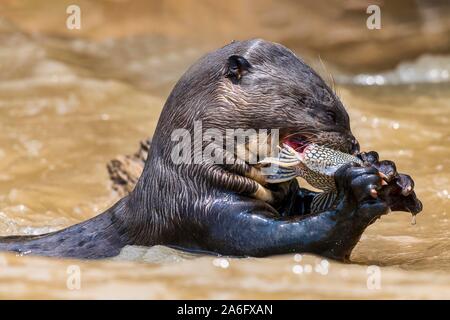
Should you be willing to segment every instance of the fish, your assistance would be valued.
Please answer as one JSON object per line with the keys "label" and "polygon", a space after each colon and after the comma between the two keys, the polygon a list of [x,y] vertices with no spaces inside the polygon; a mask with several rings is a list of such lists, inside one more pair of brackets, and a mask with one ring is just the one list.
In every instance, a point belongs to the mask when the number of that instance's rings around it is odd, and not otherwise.
{"label": "fish", "polygon": [[282,183],[298,177],[305,179],[310,185],[322,191],[313,198],[311,205],[311,213],[321,212],[332,207],[337,198],[337,190],[334,178],[334,175],[339,168],[344,165],[352,162],[360,165],[364,165],[363,161],[356,156],[313,143],[309,143],[301,152],[298,152],[288,144],[283,144],[277,157],[267,157],[260,161],[261,171],[265,177],[267,183]]}

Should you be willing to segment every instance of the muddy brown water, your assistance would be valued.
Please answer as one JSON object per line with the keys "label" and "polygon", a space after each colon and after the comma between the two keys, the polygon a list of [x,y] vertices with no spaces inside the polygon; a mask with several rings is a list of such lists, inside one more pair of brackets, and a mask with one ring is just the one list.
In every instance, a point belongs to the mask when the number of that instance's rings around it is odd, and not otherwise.
{"label": "muddy brown water", "polygon": [[[351,264],[343,264],[308,255],[290,255],[260,259],[222,259],[188,254],[163,247],[146,248],[128,247],[116,259],[101,261],[82,261],[22,256],[0,252],[0,298],[446,298],[450,298],[450,184],[450,86],[448,81],[450,61],[449,56],[426,56],[385,73],[374,75],[343,75],[336,88],[350,114],[352,127],[364,150],[377,150],[382,158],[394,160],[399,170],[411,174],[415,180],[417,193],[424,205],[424,211],[418,216],[416,225],[411,225],[411,216],[405,213],[392,212],[367,229],[353,253]],[[162,37],[139,37],[97,41],[24,34],[5,22],[2,26],[0,56],[0,235],[37,234],[56,230],[92,217],[112,205],[118,198],[111,190],[105,164],[119,154],[133,153],[137,148],[139,140],[152,134],[167,92],[189,64],[206,51],[206,47],[190,45],[188,41],[168,41]],[[70,288],[69,277],[72,265],[81,271],[81,288]],[[373,271],[380,270],[379,286],[373,286]]]}

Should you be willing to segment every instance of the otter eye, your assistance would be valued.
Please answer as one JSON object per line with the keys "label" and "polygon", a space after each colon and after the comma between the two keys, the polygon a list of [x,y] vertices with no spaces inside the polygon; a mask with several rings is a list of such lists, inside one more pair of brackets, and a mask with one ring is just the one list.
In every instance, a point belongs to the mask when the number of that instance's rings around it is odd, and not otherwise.
{"label": "otter eye", "polygon": [[336,123],[337,117],[336,118],[336,113],[333,111],[329,110],[327,111],[326,112],[327,118],[333,122]]}

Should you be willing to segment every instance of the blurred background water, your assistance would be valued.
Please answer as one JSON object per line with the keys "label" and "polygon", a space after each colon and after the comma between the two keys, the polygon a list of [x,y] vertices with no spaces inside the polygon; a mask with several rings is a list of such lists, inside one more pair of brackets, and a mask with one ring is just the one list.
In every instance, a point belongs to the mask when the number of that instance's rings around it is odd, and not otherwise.
{"label": "blurred background water", "polygon": [[[108,178],[106,163],[119,154],[134,153],[141,139],[151,136],[166,97],[177,80],[190,64],[207,52],[235,40],[259,37],[284,44],[300,55],[330,82],[334,81],[338,92],[350,114],[352,127],[364,150],[377,150],[383,158],[395,160],[400,171],[413,175],[424,209],[413,226],[407,213],[393,213],[379,220],[366,231],[352,256],[353,265],[328,262],[326,275],[319,271],[324,259],[307,255],[291,255],[261,259],[219,259],[189,255],[163,247],[148,248],[128,247],[115,261],[85,262],[0,254],[0,298],[23,298],[423,298],[450,297],[449,187],[450,129],[450,6],[448,1],[302,1],[234,0],[226,2],[211,1],[134,1],[124,0],[76,1],[81,10],[81,30],[66,29],[66,8],[72,1],[27,1],[5,0],[0,5],[0,235],[35,234],[56,230],[89,218],[103,211],[118,199]],[[82,290],[67,290],[67,265],[78,264],[82,271]],[[380,290],[368,290],[367,285],[367,264],[381,266],[382,286]],[[381,30],[369,30],[366,26],[368,4],[378,4],[381,9]]]}

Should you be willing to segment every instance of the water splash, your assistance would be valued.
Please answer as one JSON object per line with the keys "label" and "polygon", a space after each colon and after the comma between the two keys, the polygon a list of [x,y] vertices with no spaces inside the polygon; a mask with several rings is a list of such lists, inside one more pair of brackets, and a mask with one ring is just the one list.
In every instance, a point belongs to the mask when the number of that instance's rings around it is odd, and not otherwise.
{"label": "water splash", "polygon": [[379,73],[351,75],[345,75],[337,76],[336,79],[339,83],[346,84],[352,84],[368,86],[397,85],[405,84],[428,83],[441,83],[450,81],[450,56],[424,55],[412,62],[405,62],[401,63],[393,70]]}

